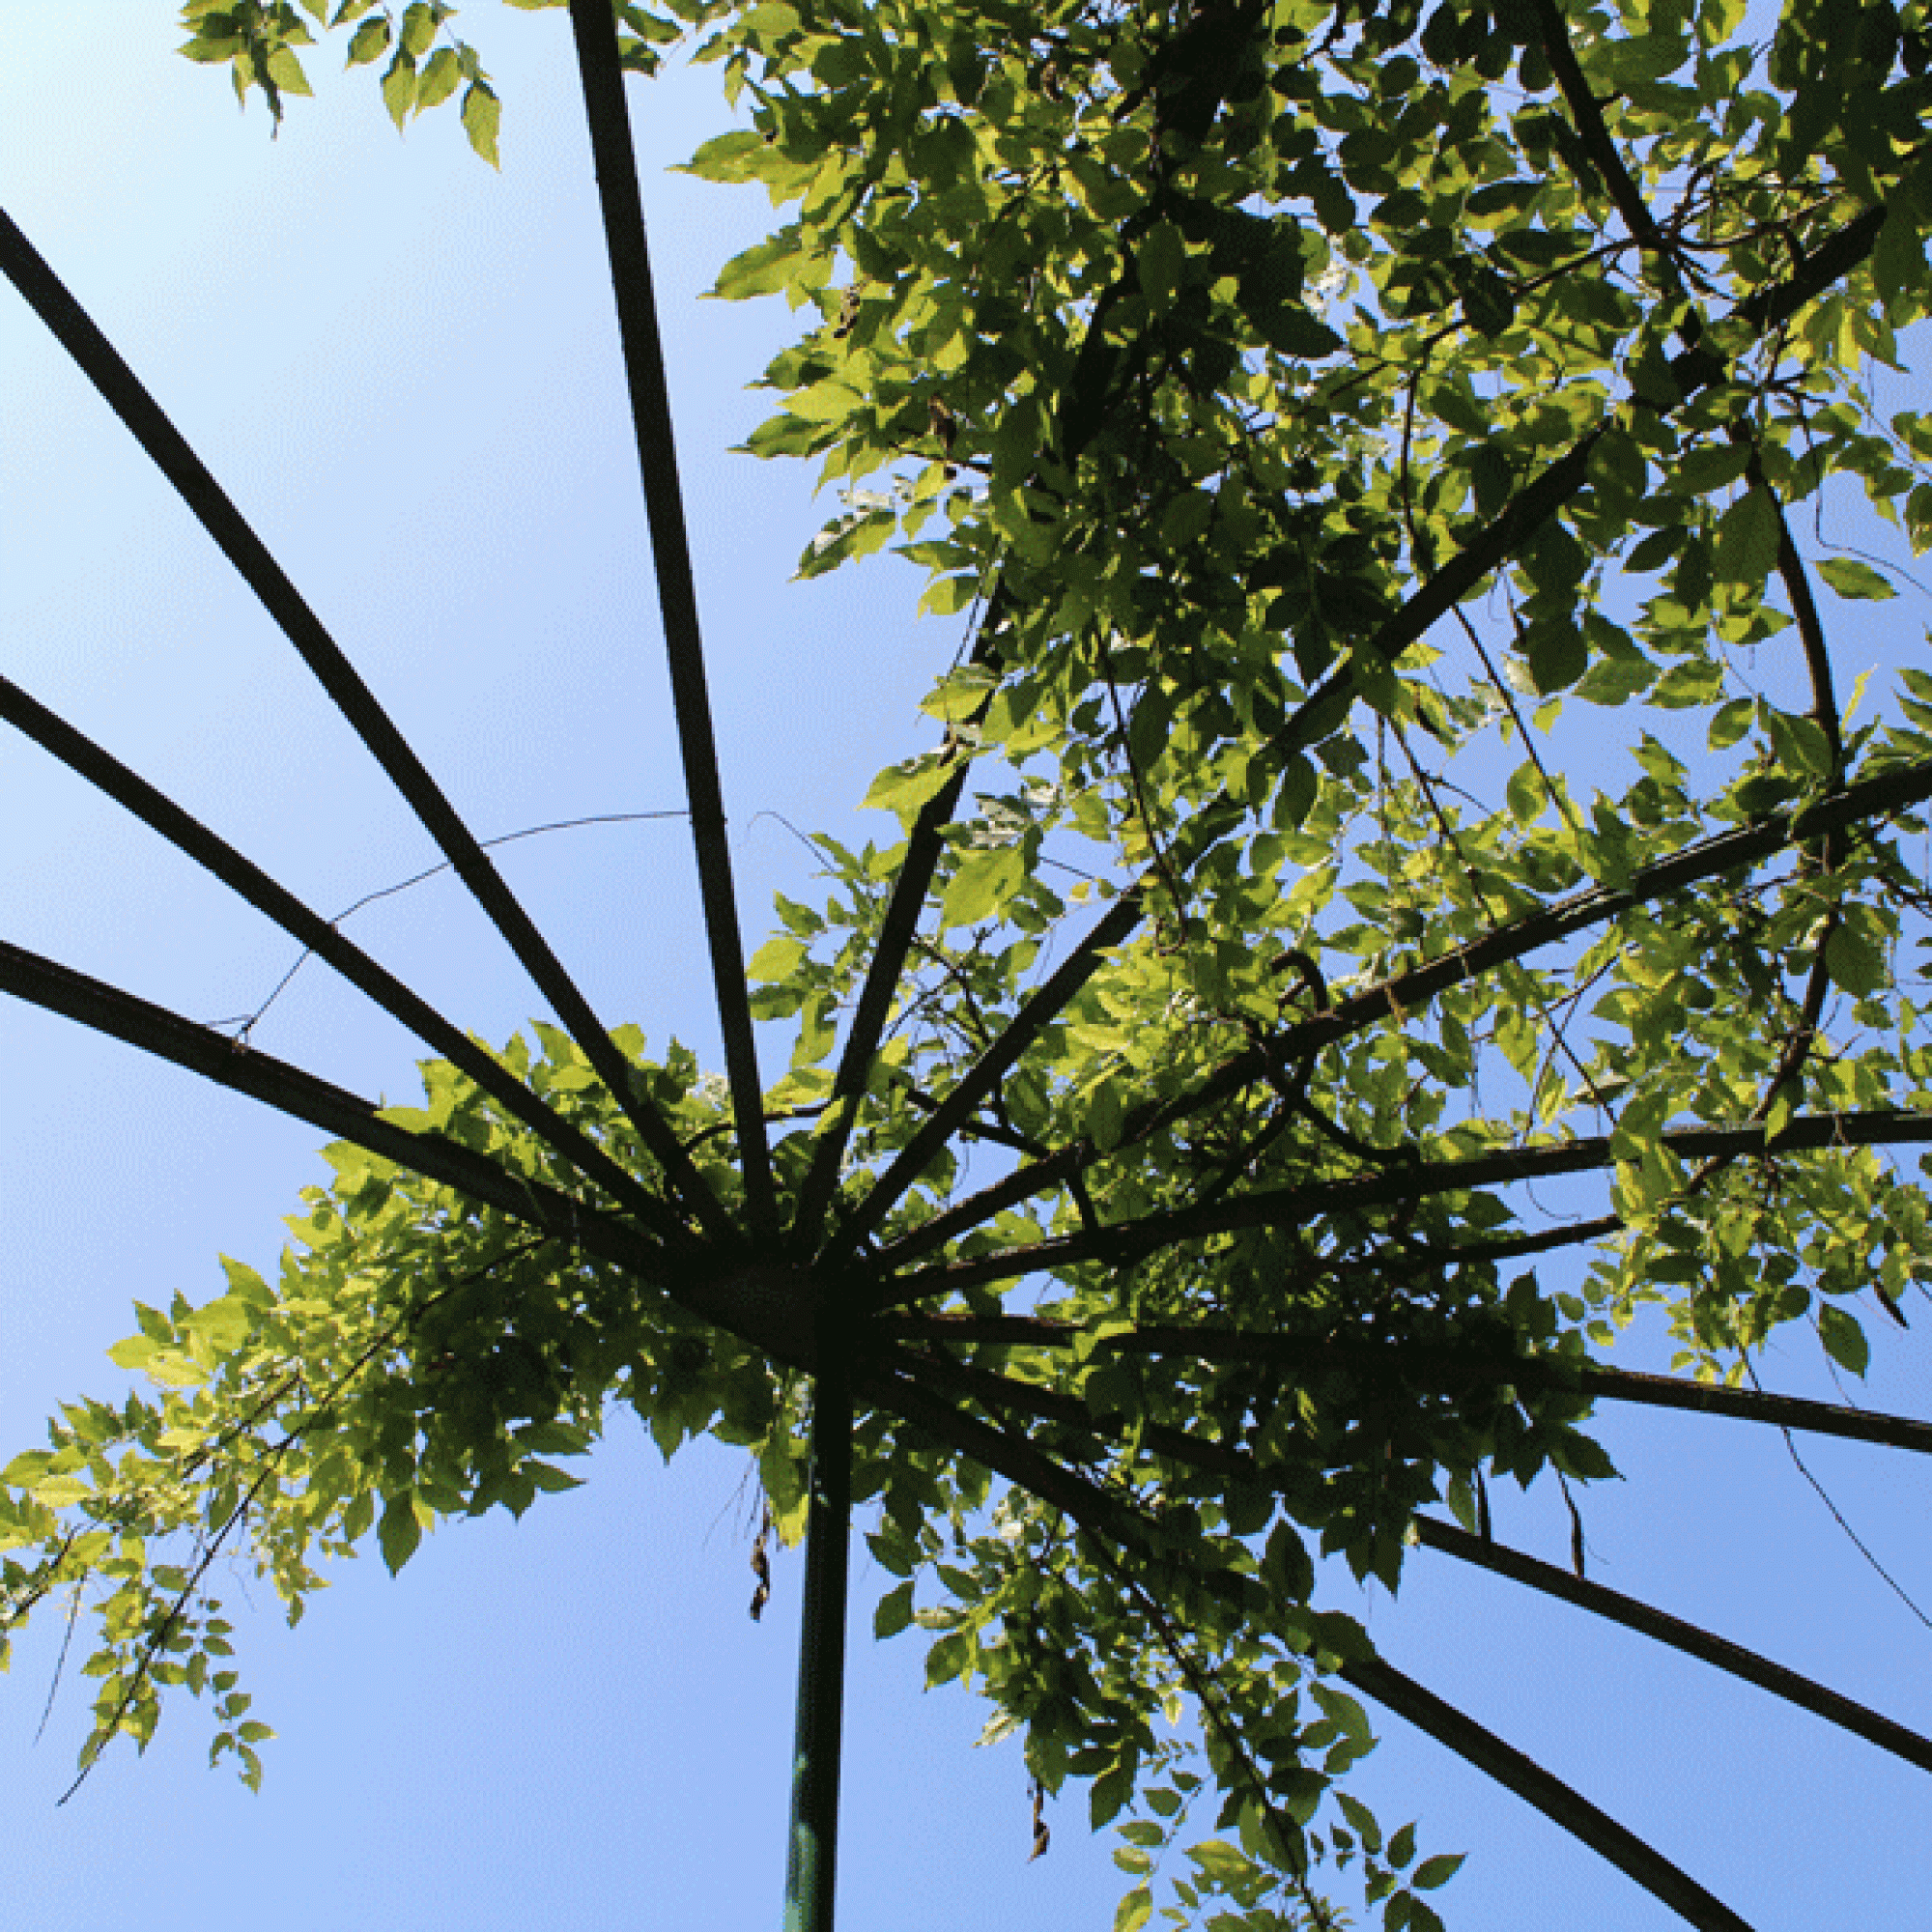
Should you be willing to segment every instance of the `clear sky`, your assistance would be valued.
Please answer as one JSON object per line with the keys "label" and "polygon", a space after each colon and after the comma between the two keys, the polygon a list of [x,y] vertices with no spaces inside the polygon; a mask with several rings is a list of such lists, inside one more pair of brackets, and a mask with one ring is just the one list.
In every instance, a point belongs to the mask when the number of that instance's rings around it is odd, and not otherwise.
{"label": "clear sky", "polygon": [[[472,159],[448,110],[396,138],[368,78],[311,62],[322,99],[297,102],[277,142],[213,73],[174,59],[170,8],[59,5],[0,6],[0,199],[176,417],[483,837],[580,814],[673,809],[682,801],[600,235],[564,18],[478,5],[464,17],[506,100],[501,176]],[[800,1562],[783,1557],[764,1623],[749,1622],[744,1458],[692,1449],[669,1468],[621,1414],[582,1491],[431,1538],[400,1579],[352,1564],[294,1633],[240,1577],[227,1589],[258,1714],[277,1729],[260,1797],[206,1767],[206,1714],[174,1707],[145,1760],[119,1746],[63,1809],[89,1686],[68,1680],[35,1744],[59,1644],[57,1618],[29,1635],[0,1694],[0,1827],[9,1914],[46,1932],[334,1926],[359,1916],[411,1932],[523,1926],[761,1927],[778,1917]],[[7,672],[181,800],[327,914],[437,857],[267,618],[16,297],[0,291],[0,645]],[[887,839],[893,823],[851,810],[874,770],[923,742],[915,700],[957,641],[952,624],[913,623],[914,573],[890,560],[812,585],[787,582],[815,519],[808,474],[726,454],[763,413],[746,385],[786,332],[784,305],[699,303],[720,263],[764,231],[764,202],[664,172],[724,120],[711,70],[632,86],[749,945],[776,888],[806,896],[811,862],[782,824]],[[1330,1578],[1331,1601],[1363,1615],[1389,1656],[1651,1837],[1759,1927],[1924,1922],[1925,1775],[1654,1646],[1419,1551],[1397,1603]],[[102,1350],[131,1328],[129,1302],[216,1293],[219,1252],[271,1268],[298,1188],[323,1178],[315,1132],[28,1009],[0,1004],[0,1457],[34,1443],[54,1402],[119,1385]],[[1932,1730],[1932,1637],[1837,1532],[1772,1433],[1681,1417],[1616,1415],[1604,1433],[1628,1480],[1585,1498],[1596,1575]],[[971,1748],[984,1714],[956,1689],[923,1694],[918,1636],[870,1642],[878,1571],[857,1563],[840,1922],[851,1932],[1106,1928],[1120,1882],[1069,1789],[1047,1858],[1033,1865],[1018,1747]],[[0,933],[207,1021],[256,1008],[295,956],[291,943],[26,744],[0,743]],[[605,1016],[681,1036],[717,1065],[688,836],[674,821],[560,833],[508,849],[501,866]],[[1452,1926],[1662,1928],[1676,1919],[1538,1818],[1392,1719],[1357,1781],[1390,1826],[1420,1816],[1424,1851],[1473,1855],[1439,1901]],[[461,1023],[498,1039],[540,1009],[512,960],[446,878],[359,914],[355,935]],[[418,1048],[311,965],[261,1023],[257,1043],[360,1092],[411,1098]],[[1927,1468],[1879,1449],[1807,1442],[1804,1453],[1861,1533],[1921,1603],[1932,1603]],[[1923,1322],[1911,1338],[1881,1334],[1869,1403],[1932,1415]],[[1497,1533],[1558,1562],[1568,1541],[1557,1499],[1498,1494]],[[1833,1394],[1807,1350],[1778,1359],[1778,1386]]]}

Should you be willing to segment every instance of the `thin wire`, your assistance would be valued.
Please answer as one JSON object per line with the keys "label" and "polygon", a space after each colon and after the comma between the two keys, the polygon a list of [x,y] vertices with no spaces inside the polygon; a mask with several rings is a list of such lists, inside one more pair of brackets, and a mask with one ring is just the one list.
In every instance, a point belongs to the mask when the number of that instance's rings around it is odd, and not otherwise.
{"label": "thin wire", "polygon": [[[642,812],[601,814],[546,823],[478,841],[480,849],[490,849],[552,832],[603,824],[686,818],[686,810],[668,810]],[[250,1033],[314,953],[314,948],[305,948],[262,1004],[251,1014],[232,1016],[205,1023],[213,1029],[237,1028],[235,1038],[245,1041]],[[362,909],[382,899],[398,895],[453,868],[453,862],[445,861],[399,882],[363,895],[327,922],[335,927]]]}
{"label": "thin wire", "polygon": [[[1899,1598],[1918,1620],[1932,1631],[1932,1621],[1852,1528],[1822,1484],[1804,1462],[1788,1428],[1780,1426],[1787,1449],[1797,1468],[1816,1492],[1838,1526],[1871,1568]],[[1745,1367],[1754,1388],[1761,1390],[1754,1366],[1746,1358]]]}

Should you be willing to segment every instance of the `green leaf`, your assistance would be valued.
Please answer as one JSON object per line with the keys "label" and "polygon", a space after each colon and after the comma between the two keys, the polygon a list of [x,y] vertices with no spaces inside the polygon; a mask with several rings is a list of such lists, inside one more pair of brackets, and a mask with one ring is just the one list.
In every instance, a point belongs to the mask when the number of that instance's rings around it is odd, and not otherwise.
{"label": "green leaf", "polygon": [[404,128],[416,98],[417,76],[413,61],[405,48],[399,47],[384,76],[381,90],[384,103],[399,131]]}
{"label": "green leaf", "polygon": [[380,14],[362,21],[349,43],[346,65],[350,68],[372,63],[387,50],[391,36],[391,26],[386,16]]}
{"label": "green leaf", "polygon": [[501,112],[499,99],[485,82],[478,80],[466,91],[461,110],[462,125],[474,152],[496,168],[499,165],[497,141]]}
{"label": "green leaf", "polygon": [[1884,948],[1865,921],[1856,916],[1860,909],[1851,909],[1834,927],[1826,943],[1826,968],[1831,980],[1842,990],[1859,998],[1877,993],[1887,982],[1887,967]]}
{"label": "green leaf", "polygon": [[1346,1792],[1337,1791],[1336,1796],[1338,1806],[1360,1840],[1365,1851],[1373,1857],[1380,1854],[1383,1842],[1379,1825],[1366,1805]]}
{"label": "green leaf", "polygon": [[218,64],[227,62],[245,49],[245,43],[241,36],[230,33],[197,35],[185,43],[177,49],[183,57],[198,64]]}
{"label": "green leaf", "polygon": [[1263,338],[1270,349],[1283,355],[1309,361],[1324,358],[1345,346],[1344,339],[1313,313],[1297,304],[1285,304],[1268,314],[1262,324]]}
{"label": "green leaf", "polygon": [[462,83],[463,76],[461,64],[455,51],[447,46],[435,51],[424,69],[417,89],[415,111],[420,113],[433,108],[451,97]]}
{"label": "green leaf", "polygon": [[1089,1097],[1084,1130],[1097,1151],[1107,1152],[1118,1145],[1124,1129],[1124,1110],[1118,1083],[1110,1078],[1102,1081]]}
{"label": "green leaf", "polygon": [[1118,1904],[1112,1932],[1136,1932],[1147,1923],[1152,1913],[1152,1893],[1146,1885],[1133,1888]]}
{"label": "green leaf", "polygon": [[1889,208],[1872,251],[1872,276],[1881,298],[1889,302],[1910,290],[1921,289],[1927,280],[1927,267],[1919,226],[1920,216],[1909,196],[1899,195]]}
{"label": "green leaf", "polygon": [[1506,790],[1506,800],[1509,810],[1519,824],[1526,826],[1534,823],[1544,810],[1547,799],[1547,791],[1541,773],[1532,762],[1524,762],[1511,775]]}
{"label": "green leaf", "polygon": [[1828,778],[1833,768],[1832,747],[1821,725],[1812,719],[1780,711],[1766,703],[1758,711],[1781,766],[1795,777]]}
{"label": "green leaf", "polygon": [[806,956],[808,949],[800,940],[780,935],[767,941],[751,959],[747,968],[748,979],[757,983],[769,984],[781,982],[788,979]]}
{"label": "green leaf", "polygon": [[751,129],[737,129],[702,142],[682,171],[718,183],[737,183],[758,179],[760,165],[771,156],[771,146],[762,135]]}
{"label": "green leaf", "polygon": [[266,68],[268,77],[281,93],[301,97],[311,97],[312,90],[296,53],[287,45],[282,45],[270,54]]}
{"label": "green leaf", "polygon": [[1461,292],[1465,316],[1470,325],[1485,337],[1493,339],[1506,333],[1515,324],[1517,313],[1516,290],[1507,279],[1478,261],[1469,261],[1461,279]]}
{"label": "green leaf", "polygon": [[925,615],[950,616],[969,608],[980,593],[980,579],[976,575],[957,575],[940,578],[929,586],[920,600],[917,614]]}
{"label": "green leaf", "polygon": [[1751,449],[1747,441],[1726,441],[1693,447],[1679,454],[1671,468],[1670,482],[1687,497],[1711,497],[1741,479],[1749,466]]}
{"label": "green leaf", "polygon": [[893,811],[907,830],[928,799],[941,791],[957,767],[957,759],[944,753],[923,753],[878,773],[861,803],[861,809],[883,809]]}
{"label": "green leaf", "polygon": [[1746,696],[1727,701],[1714,714],[1708,731],[1708,744],[1713,751],[1724,750],[1739,742],[1747,734],[1756,712],[1755,701]]}
{"label": "green leaf", "polygon": [[404,13],[399,33],[399,47],[410,56],[412,62],[418,60],[429,50],[434,42],[438,24],[433,8],[424,0],[414,0]]}
{"label": "green leaf", "polygon": [[1854,1375],[1863,1377],[1869,1364],[1869,1345],[1861,1327],[1855,1318],[1829,1302],[1819,1304],[1817,1315],[1820,1337],[1828,1353],[1838,1365]]}
{"label": "green leaf", "polygon": [[875,1608],[873,1626],[875,1638],[885,1640],[911,1626],[913,1619],[914,1581],[908,1580],[899,1584],[883,1596]]}
{"label": "green leaf", "polygon": [[1857,558],[1834,556],[1821,559],[1816,566],[1819,574],[1830,587],[1840,597],[1853,600],[1885,601],[1898,594],[1892,583],[1874,567]]}
{"label": "green leaf", "polygon": [[949,927],[973,924],[996,916],[1024,883],[1025,862],[1022,848],[1013,844],[974,852],[962,863],[946,889],[941,903],[942,923]]}
{"label": "green leaf", "polygon": [[391,1574],[397,1574],[418,1548],[422,1532],[412,1498],[406,1492],[390,1496],[384,1509],[378,1527],[378,1539],[382,1556]]}
{"label": "green leaf", "polygon": [[1641,446],[1626,431],[1614,426],[1605,431],[1592,449],[1587,466],[1591,482],[1607,505],[1621,514],[1643,500],[1648,487],[1648,464]]}
{"label": "green leaf", "polygon": [[1761,584],[1776,564],[1779,546],[1779,523],[1775,505],[1763,491],[1753,488],[1741,497],[1723,515],[1719,526],[1711,569],[1715,582],[1749,586]]}
{"label": "green leaf", "polygon": [[933,1644],[927,1653],[925,1668],[925,1680],[928,1689],[952,1681],[968,1669],[972,1662],[974,1643],[972,1632],[962,1629],[946,1635]]}
{"label": "green leaf", "polygon": [[1421,1862],[1410,1876],[1409,1883],[1417,1889],[1427,1890],[1438,1889],[1454,1875],[1465,1860],[1465,1854],[1448,1855],[1435,1855]]}
{"label": "green leaf", "polygon": [[162,1346],[154,1339],[144,1334],[136,1334],[118,1342],[106,1350],[108,1358],[119,1367],[131,1372],[142,1369]]}
{"label": "green leaf", "polygon": [[1160,528],[1160,542],[1170,552],[1184,552],[1204,535],[1212,520],[1215,499],[1206,491],[1190,491],[1175,498],[1163,513]]}
{"label": "green leaf", "polygon": [[1548,620],[1535,625],[1521,640],[1536,693],[1543,696],[1572,687],[1582,677],[1589,665],[1588,647],[1579,629],[1566,618]]}
{"label": "green leaf", "polygon": [[1164,314],[1173,304],[1179,291],[1186,257],[1186,244],[1180,230],[1171,221],[1163,220],[1154,222],[1142,239],[1134,259],[1139,287],[1150,307],[1157,314]]}

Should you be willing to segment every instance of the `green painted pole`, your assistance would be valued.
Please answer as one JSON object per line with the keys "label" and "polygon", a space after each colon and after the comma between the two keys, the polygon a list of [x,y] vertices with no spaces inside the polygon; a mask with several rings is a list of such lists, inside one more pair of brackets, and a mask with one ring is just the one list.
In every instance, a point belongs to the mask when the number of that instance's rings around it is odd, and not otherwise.
{"label": "green painted pole", "polygon": [[810,1443],[810,1480],[791,1812],[783,1932],[833,1932],[851,1489],[852,1399],[841,1365],[820,1372],[815,1384]]}

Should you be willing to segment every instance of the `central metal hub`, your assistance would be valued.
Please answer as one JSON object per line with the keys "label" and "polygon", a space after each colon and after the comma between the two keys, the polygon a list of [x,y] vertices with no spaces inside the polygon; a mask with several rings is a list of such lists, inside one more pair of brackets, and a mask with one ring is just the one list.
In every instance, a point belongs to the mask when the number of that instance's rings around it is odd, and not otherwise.
{"label": "central metal hub", "polygon": [[696,1281],[681,1297],[696,1312],[787,1366],[816,1375],[821,1343],[828,1321],[855,1306],[854,1284],[841,1277],[830,1277],[805,1263],[739,1259]]}

